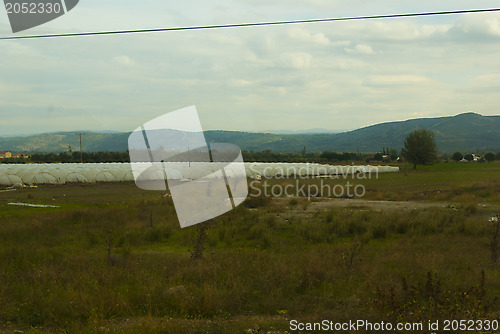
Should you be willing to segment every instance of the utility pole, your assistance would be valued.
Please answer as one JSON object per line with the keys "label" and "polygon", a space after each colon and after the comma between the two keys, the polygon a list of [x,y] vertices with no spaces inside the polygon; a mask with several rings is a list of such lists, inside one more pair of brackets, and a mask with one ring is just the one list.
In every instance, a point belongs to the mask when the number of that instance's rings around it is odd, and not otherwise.
{"label": "utility pole", "polygon": [[85,133],[76,133],[74,134],[79,135],[80,145],[80,153],[81,163],[83,163],[82,145],[82,135],[85,135]]}

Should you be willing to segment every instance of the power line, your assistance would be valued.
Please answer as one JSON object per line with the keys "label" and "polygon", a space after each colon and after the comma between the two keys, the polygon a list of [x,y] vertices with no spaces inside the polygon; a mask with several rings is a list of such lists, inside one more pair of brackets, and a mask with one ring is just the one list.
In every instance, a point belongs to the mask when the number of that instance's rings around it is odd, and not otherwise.
{"label": "power line", "polygon": [[21,36],[0,37],[0,40],[29,39],[50,38],[88,36],[111,35],[126,34],[163,32],[172,31],[201,30],[213,29],[232,28],[279,25],[326,22],[363,20],[412,17],[447,15],[472,13],[499,12],[500,8],[491,8],[489,9],[480,9],[462,10],[448,11],[426,12],[414,13],[394,14],[367,16],[344,17],[320,19],[296,20],[248,23],[213,25],[179,27],[165,28],[143,29],[132,30],[110,31],[91,32],[71,33]]}

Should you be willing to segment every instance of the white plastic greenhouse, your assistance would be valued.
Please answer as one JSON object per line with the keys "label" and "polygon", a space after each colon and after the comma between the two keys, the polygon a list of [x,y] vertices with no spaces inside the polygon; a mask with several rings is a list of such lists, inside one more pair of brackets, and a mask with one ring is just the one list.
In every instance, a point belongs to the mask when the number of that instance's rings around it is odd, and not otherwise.
{"label": "white plastic greenhouse", "polygon": [[[103,182],[121,182],[134,181],[134,176],[130,163],[90,163],[86,164],[0,164],[0,186],[17,186],[43,184],[60,184],[78,182],[86,183]],[[359,173],[383,173],[400,171],[398,167],[361,165],[357,166],[340,166],[306,163],[245,163],[244,165],[247,177],[258,178],[303,177],[323,177],[339,175],[346,176]],[[155,168],[151,168],[151,163],[136,163],[133,170],[145,173],[142,177],[150,180],[163,179],[166,172],[168,179],[196,179],[209,176],[216,177],[221,177],[221,173],[216,172],[223,169],[227,177],[238,173],[238,163],[227,164],[223,163],[191,162],[180,162],[176,163],[169,163],[167,168],[158,163]]]}

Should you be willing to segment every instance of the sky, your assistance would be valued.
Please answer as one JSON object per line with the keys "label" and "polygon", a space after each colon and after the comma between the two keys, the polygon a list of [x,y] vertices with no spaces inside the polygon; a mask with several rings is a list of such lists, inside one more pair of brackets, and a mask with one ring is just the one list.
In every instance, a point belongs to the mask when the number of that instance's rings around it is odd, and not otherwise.
{"label": "sky", "polygon": [[[500,12],[428,17],[336,22],[123,35],[0,41],[0,136],[61,131],[90,130],[131,131],[149,120],[175,110],[196,105],[203,128],[244,131],[325,129],[343,131],[380,123],[424,117],[451,116],[466,112],[474,112],[484,115],[500,115]],[[6,36],[189,26],[340,17],[500,7],[497,0],[466,0],[419,1],[381,0],[376,1],[302,0],[179,1],[81,0],[69,13],[39,27],[13,34],[4,8],[0,8],[0,36]]]}

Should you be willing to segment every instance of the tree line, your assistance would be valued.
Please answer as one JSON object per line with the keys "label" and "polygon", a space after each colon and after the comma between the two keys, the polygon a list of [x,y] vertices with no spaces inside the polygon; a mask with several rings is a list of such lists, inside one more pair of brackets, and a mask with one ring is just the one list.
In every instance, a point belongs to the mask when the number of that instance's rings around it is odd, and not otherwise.
{"label": "tree line", "polygon": [[[329,151],[321,152],[293,152],[284,153],[282,152],[275,152],[270,150],[258,151],[247,151],[243,150],[242,153],[244,162],[285,162],[296,163],[307,162],[342,163],[379,161],[380,162],[391,160],[381,153],[373,154],[366,154],[347,152],[342,153]],[[85,163],[93,163],[130,162],[129,152],[109,152],[83,152],[80,156],[80,152],[42,153],[34,153],[28,156],[17,158],[8,158],[0,160],[3,163],[79,163],[83,161]]]}
{"label": "tree line", "polygon": [[[306,146],[299,152],[291,152],[285,153],[268,150],[260,151],[242,151],[243,160],[247,162],[278,162],[301,163],[306,162],[329,163],[343,163],[348,164],[358,162],[382,162],[401,161],[397,151],[386,147],[374,154],[366,154],[347,152],[342,153],[330,151],[320,152],[307,152]],[[2,159],[1,163],[77,163],[81,162],[92,163],[130,162],[129,152],[109,152],[72,152],[50,153],[35,153],[27,157]],[[403,148],[400,153],[402,159],[412,164],[414,169],[419,165],[432,164],[438,160],[438,153],[433,131],[422,129],[411,132],[405,139]],[[470,161],[475,160],[473,154],[464,154],[456,152],[451,156],[451,160],[459,161],[463,159]],[[500,160],[500,153],[495,154],[491,152],[479,158],[478,162]],[[442,156],[446,162],[449,156]]]}
{"label": "tree line", "polygon": [[128,152],[109,152],[81,152],[72,152],[50,153],[34,153],[25,157],[15,158],[9,158],[0,160],[3,163],[71,163],[78,163],[82,162],[89,163],[98,163],[102,162],[106,163],[117,162],[130,162]]}

